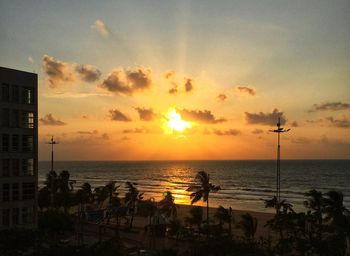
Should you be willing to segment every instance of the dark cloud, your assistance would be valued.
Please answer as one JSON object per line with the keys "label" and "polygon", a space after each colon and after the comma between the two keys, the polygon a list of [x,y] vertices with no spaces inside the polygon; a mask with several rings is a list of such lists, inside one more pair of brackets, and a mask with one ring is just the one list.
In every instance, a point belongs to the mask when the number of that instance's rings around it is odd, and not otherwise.
{"label": "dark cloud", "polygon": [[48,82],[49,80],[50,87],[54,88],[57,87],[60,82],[73,82],[75,79],[71,64],[58,60],[53,57],[44,54],[43,59],[43,69],[45,73],[48,77]]}
{"label": "dark cloud", "polygon": [[265,113],[261,112],[257,113],[253,113],[245,112],[245,117],[248,124],[253,124],[272,125],[276,125],[279,117],[282,125],[283,125],[286,123],[286,119],[283,112],[279,112],[278,109],[275,109],[271,112],[273,113]]}
{"label": "dark cloud", "polygon": [[154,113],[152,108],[148,108],[150,109],[136,107],[135,110],[137,110],[137,111],[139,115],[140,120],[145,121],[150,121],[154,120],[154,119],[156,116],[156,114]]}
{"label": "dark cloud", "polygon": [[120,111],[116,109],[112,110],[109,110],[111,120],[115,121],[119,121],[126,122],[132,121],[128,116],[124,114]]}
{"label": "dark cloud", "polygon": [[300,124],[296,121],[294,121],[290,124],[292,128],[293,127],[298,127],[299,125]]}
{"label": "dark cloud", "polygon": [[172,87],[174,88],[169,89],[168,93],[169,91],[169,95],[170,94],[176,95],[178,92],[177,87]]}
{"label": "dark cloud", "polygon": [[185,85],[185,89],[186,93],[188,93],[192,91],[193,89],[193,80],[188,78],[184,80],[186,81],[184,87]]}
{"label": "dark cloud", "polygon": [[221,123],[226,121],[226,119],[222,118],[218,119],[208,110],[190,110],[185,109],[181,110],[178,110],[178,111],[181,115],[181,116],[184,120],[212,124]]}
{"label": "dark cloud", "polygon": [[326,102],[328,103],[318,104],[314,104],[312,108],[312,109],[309,110],[309,112],[324,111],[336,111],[350,109],[350,104],[346,103],[338,102]]}
{"label": "dark cloud", "polygon": [[228,97],[224,94],[220,94],[216,97],[221,101],[225,101],[227,98]]}
{"label": "dark cloud", "polygon": [[339,128],[349,128],[350,126],[350,121],[344,117],[343,119],[336,119],[332,117],[327,117],[326,119],[331,125],[331,126]]}
{"label": "dark cloud", "polygon": [[126,129],[122,131],[123,133],[128,134],[132,134],[143,133],[147,133],[148,131],[147,129],[143,128],[135,128],[133,129]]}
{"label": "dark cloud", "polygon": [[255,129],[251,132],[254,134],[261,134],[265,132],[261,129]]}
{"label": "dark cloud", "polygon": [[98,80],[100,78],[101,74],[100,70],[95,67],[91,65],[87,65],[87,64],[85,65],[80,65],[76,66],[76,71],[80,76],[83,81],[88,82],[94,82]]}
{"label": "dark cloud", "polygon": [[256,95],[256,91],[252,88],[247,87],[243,86],[239,86],[235,88],[237,89],[236,90],[242,93],[244,93],[248,94],[252,96],[255,96]]}
{"label": "dark cloud", "polygon": [[50,113],[48,114],[47,114],[42,118],[39,119],[39,122],[43,125],[58,126],[62,126],[66,125],[66,123],[58,119],[54,118],[52,114]]}
{"label": "dark cloud", "polygon": [[144,90],[149,88],[151,86],[152,82],[151,70],[141,67],[139,69],[133,70],[116,69],[111,72],[108,77],[98,86],[116,94],[128,95],[132,95],[136,91]]}
{"label": "dark cloud", "polygon": [[238,129],[234,129],[224,130],[225,131],[214,129],[213,132],[215,135],[222,136],[236,136],[241,135],[241,131],[237,130]]}
{"label": "dark cloud", "polygon": [[169,79],[175,75],[175,71],[171,70],[169,71],[168,71],[164,73],[164,77],[165,79]]}
{"label": "dark cloud", "polygon": [[[73,82],[77,80],[87,82],[94,82],[99,79],[101,73],[98,68],[88,64],[79,65],[75,63],[70,63],[64,62],[47,55],[43,55],[43,69],[48,78],[49,84],[50,87],[55,88],[62,82]],[[79,79],[77,79],[77,74],[79,75]]]}

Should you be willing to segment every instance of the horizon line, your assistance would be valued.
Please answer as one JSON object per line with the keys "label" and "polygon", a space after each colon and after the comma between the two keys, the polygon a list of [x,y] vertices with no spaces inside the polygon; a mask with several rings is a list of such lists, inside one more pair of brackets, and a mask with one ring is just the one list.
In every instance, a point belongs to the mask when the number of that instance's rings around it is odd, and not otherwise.
{"label": "horizon line", "polygon": [[[126,159],[120,159],[116,160],[56,160],[53,162],[152,162],[152,161],[156,162],[181,161],[278,161],[275,159],[138,159],[134,160]],[[343,161],[345,160],[350,162],[350,158],[333,158],[325,159],[315,158],[311,158],[309,159],[281,159],[281,161],[299,161],[304,160],[312,161],[310,160],[317,161],[339,160]],[[38,162],[51,162],[50,158],[47,160],[38,160]]]}

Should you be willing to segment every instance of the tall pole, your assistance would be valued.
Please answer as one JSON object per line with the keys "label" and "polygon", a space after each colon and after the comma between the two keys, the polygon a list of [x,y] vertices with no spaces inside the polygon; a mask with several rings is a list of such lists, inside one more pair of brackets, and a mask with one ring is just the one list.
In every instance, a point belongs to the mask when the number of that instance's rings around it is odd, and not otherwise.
{"label": "tall pole", "polygon": [[50,182],[51,192],[50,201],[51,206],[53,206],[54,196],[53,192],[54,184],[53,180],[54,176],[53,177],[54,167],[54,145],[59,144],[58,142],[54,141],[53,137],[52,135],[50,142],[46,143],[51,145],[51,176]]}
{"label": "tall pole", "polygon": [[269,131],[277,133],[278,136],[277,137],[278,142],[277,149],[277,159],[276,178],[276,193],[277,205],[279,205],[280,201],[280,187],[281,189],[280,182],[280,176],[281,178],[280,171],[280,157],[281,159],[280,150],[280,134],[286,132],[290,131],[290,129],[285,130],[281,125],[280,121],[280,117],[278,118],[277,129]]}

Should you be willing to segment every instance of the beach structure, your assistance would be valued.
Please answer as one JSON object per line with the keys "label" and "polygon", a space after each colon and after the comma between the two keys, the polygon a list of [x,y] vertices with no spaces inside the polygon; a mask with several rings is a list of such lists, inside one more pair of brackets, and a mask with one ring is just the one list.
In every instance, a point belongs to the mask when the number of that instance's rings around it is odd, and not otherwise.
{"label": "beach structure", "polygon": [[290,129],[285,130],[282,126],[281,128],[281,123],[280,118],[278,118],[277,129],[273,130],[270,130],[270,132],[272,132],[277,133],[278,137],[277,155],[277,159],[276,178],[276,194],[277,204],[281,203],[280,202],[280,187],[281,189],[280,182],[280,143],[280,134],[286,132],[290,131]]}
{"label": "beach structure", "polygon": [[37,74],[1,67],[0,68],[0,84],[1,88],[0,93],[0,167],[0,230],[15,227],[32,228],[36,226],[37,222],[37,209],[38,161],[38,122],[37,115],[38,111],[37,96]]}

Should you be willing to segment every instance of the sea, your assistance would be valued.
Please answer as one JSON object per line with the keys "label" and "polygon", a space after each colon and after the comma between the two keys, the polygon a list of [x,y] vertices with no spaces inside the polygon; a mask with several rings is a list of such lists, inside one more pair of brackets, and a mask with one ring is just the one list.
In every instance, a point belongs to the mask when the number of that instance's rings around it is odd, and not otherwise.
{"label": "sea", "polygon": [[[211,183],[221,186],[220,192],[211,193],[209,201],[211,207],[223,206],[235,209],[262,212],[273,212],[273,209],[267,209],[264,205],[264,200],[272,198],[276,192],[276,161],[268,160],[252,160],[202,161],[197,161],[58,161],[54,163],[54,169],[58,172],[65,170],[69,170],[71,180],[75,181],[74,188],[78,189],[83,183],[87,182],[91,184],[93,188],[104,185],[110,181],[115,181],[119,186],[118,191],[122,197],[126,190],[125,185],[126,181],[134,182],[139,191],[144,193],[144,199],[150,199],[161,200],[165,191],[171,191],[175,198],[175,202],[179,204],[191,204],[189,194],[186,190],[194,181],[196,175],[200,170],[209,173]],[[314,188],[324,192],[331,190],[341,191],[344,196],[344,205],[350,210],[350,160],[281,160],[281,199],[285,199],[292,204],[296,210],[301,211],[305,210],[303,203],[305,199],[304,193]],[[39,164],[39,187],[44,185],[45,178],[51,167],[51,162],[42,160]],[[196,205],[205,205],[202,201]]]}

